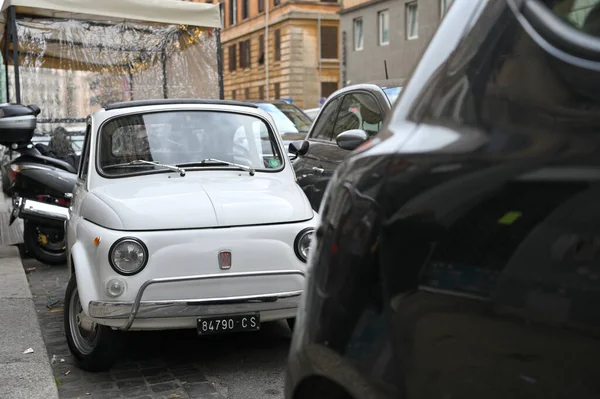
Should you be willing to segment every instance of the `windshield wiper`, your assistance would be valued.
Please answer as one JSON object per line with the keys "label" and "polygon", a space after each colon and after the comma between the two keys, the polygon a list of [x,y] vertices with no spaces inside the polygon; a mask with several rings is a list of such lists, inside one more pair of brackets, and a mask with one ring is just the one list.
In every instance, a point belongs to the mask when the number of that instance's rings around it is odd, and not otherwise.
{"label": "windshield wiper", "polygon": [[199,162],[192,162],[183,164],[179,164],[182,166],[205,165],[209,164],[210,163],[218,163],[227,165],[235,167],[249,172],[250,176],[254,176],[255,172],[254,168],[250,167],[252,166],[243,165],[227,161],[217,159],[209,158],[203,160]]}
{"label": "windshield wiper", "polygon": [[117,164],[104,166],[103,169],[106,169],[116,167],[121,167],[145,165],[157,166],[165,168],[179,173],[182,177],[186,175],[186,171],[182,168],[177,166],[158,163],[158,162],[142,160],[136,160],[126,163]]}

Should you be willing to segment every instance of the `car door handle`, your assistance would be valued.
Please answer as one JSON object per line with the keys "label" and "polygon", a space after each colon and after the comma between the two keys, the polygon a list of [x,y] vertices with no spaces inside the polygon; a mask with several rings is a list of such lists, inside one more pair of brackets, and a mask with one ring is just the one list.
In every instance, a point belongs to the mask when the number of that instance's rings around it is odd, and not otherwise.
{"label": "car door handle", "polygon": [[316,167],[314,167],[311,169],[319,173],[323,173],[324,171],[324,169],[322,168]]}

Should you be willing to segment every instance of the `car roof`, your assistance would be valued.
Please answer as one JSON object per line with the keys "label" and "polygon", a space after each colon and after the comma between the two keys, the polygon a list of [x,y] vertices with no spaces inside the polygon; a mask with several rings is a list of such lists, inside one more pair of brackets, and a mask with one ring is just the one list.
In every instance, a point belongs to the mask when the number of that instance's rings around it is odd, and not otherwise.
{"label": "car roof", "polygon": [[296,106],[295,104],[286,102],[287,101],[276,99],[278,100],[243,100],[241,101],[245,103],[256,104],[285,104],[289,105]]}
{"label": "car roof", "polygon": [[382,88],[397,87],[402,87],[406,84],[406,79],[389,79],[387,80],[379,80],[366,82],[366,84],[369,84],[376,85]]}
{"label": "car roof", "polygon": [[254,108],[258,108],[255,104],[239,101],[226,100],[208,99],[150,99],[148,100],[138,100],[123,102],[118,102],[109,104],[104,107],[105,111],[138,107],[158,105],[192,105],[196,104],[207,105],[217,105],[238,106],[242,106]]}

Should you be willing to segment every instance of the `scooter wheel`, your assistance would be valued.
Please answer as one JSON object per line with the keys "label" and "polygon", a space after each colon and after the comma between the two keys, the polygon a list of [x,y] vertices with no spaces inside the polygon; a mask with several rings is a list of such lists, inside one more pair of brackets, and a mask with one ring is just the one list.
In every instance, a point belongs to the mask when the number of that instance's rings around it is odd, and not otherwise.
{"label": "scooter wheel", "polygon": [[35,223],[29,221],[25,221],[24,226],[24,231],[23,240],[28,253],[35,259],[42,263],[50,265],[58,265],[66,263],[66,249],[56,250],[52,251],[45,248],[40,241],[39,236],[39,230],[40,226]]}

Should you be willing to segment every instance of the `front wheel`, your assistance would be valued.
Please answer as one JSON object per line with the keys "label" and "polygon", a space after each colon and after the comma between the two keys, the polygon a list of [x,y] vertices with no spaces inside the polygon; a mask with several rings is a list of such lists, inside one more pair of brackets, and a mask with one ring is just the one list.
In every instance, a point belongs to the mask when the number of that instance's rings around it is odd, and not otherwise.
{"label": "front wheel", "polygon": [[65,233],[62,228],[46,227],[30,221],[25,221],[24,226],[24,233],[23,238],[25,247],[31,256],[42,263],[50,265],[57,265],[66,263],[66,246]]}
{"label": "front wheel", "polygon": [[72,274],[66,290],[64,310],[64,327],[68,345],[71,352],[75,358],[79,367],[84,370],[90,372],[107,371],[112,367],[118,358],[121,344],[121,338],[118,332],[113,330],[109,327],[99,325],[95,323],[83,312],[79,297],[75,274]]}

